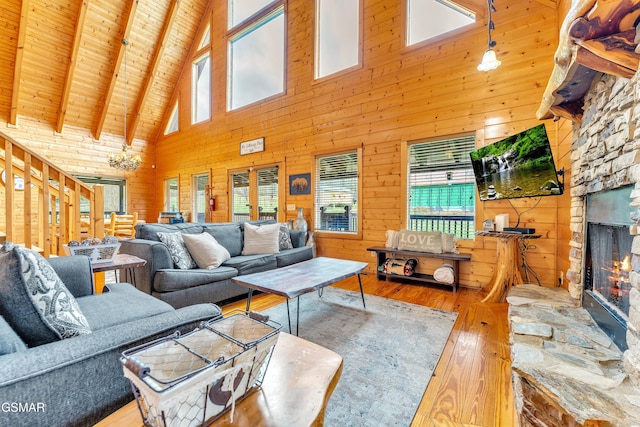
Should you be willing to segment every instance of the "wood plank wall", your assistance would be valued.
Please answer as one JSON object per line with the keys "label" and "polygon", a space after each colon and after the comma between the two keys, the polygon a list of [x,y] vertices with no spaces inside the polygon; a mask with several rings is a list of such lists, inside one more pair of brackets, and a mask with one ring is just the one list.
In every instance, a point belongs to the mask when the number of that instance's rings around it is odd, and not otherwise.
{"label": "wood plank wall", "polygon": [[[370,262],[373,270],[374,260],[366,250],[367,246],[384,244],[385,230],[404,228],[402,201],[406,187],[401,178],[401,151],[407,141],[475,132],[479,147],[538,124],[535,115],[552,69],[559,28],[558,9],[555,2],[526,1],[498,3],[493,34],[501,67],[486,74],[475,69],[486,47],[486,3],[476,2],[480,24],[457,37],[443,38],[434,43],[414,48],[403,47],[403,1],[364,0],[363,67],[313,82],[313,1],[289,0],[287,8],[288,30],[286,94],[231,112],[226,112],[226,10],[224,6],[204,15],[204,19],[211,19],[212,37],[212,120],[194,126],[190,125],[190,60],[186,61],[180,84],[175,89],[174,99],[179,99],[180,131],[157,140],[155,195],[152,211],[163,210],[163,179],[179,176],[181,210],[191,211],[191,182],[193,174],[210,173],[213,193],[217,198],[217,210],[211,214],[211,221],[228,221],[228,170],[277,163],[283,172],[282,176],[313,171],[315,154],[358,147],[363,147],[363,239],[338,238],[315,235],[319,254]],[[521,215],[520,226],[534,227],[542,236],[528,252],[527,259],[545,286],[555,286],[568,264],[568,195],[542,198],[536,208]],[[490,237],[458,242],[462,252],[472,253],[473,261],[461,265],[461,283],[466,286],[481,287],[487,283],[495,267],[495,241]],[[513,226],[518,213],[533,208],[539,199],[516,199],[512,208],[507,201],[477,202],[477,224],[500,213],[509,213]],[[546,125],[559,167],[568,164],[570,124],[547,121]],[[265,152],[239,156],[239,142],[265,137]],[[312,196],[290,196],[286,191],[284,203],[303,207],[307,221],[311,224]],[[287,211],[284,220],[295,218],[296,211]]]}
{"label": "wood plank wall", "polygon": [[[155,172],[153,165],[155,158],[155,146],[144,141],[135,139],[129,150],[132,154],[140,154],[142,158],[142,167],[135,171],[121,171],[108,167],[108,153],[113,152],[120,152],[123,141],[122,137],[104,133],[99,141],[94,139],[89,130],[66,126],[63,134],[56,134],[50,123],[35,118],[20,116],[18,126],[12,126],[0,119],[0,125],[4,132],[50,161],[66,172],[74,175],[95,176],[106,178],[126,179],[127,205],[127,212],[138,212],[140,217],[151,221],[157,219],[157,211],[154,207],[154,192]],[[5,211],[3,206],[0,206],[0,222],[4,220]],[[23,209],[22,205],[16,208]]]}

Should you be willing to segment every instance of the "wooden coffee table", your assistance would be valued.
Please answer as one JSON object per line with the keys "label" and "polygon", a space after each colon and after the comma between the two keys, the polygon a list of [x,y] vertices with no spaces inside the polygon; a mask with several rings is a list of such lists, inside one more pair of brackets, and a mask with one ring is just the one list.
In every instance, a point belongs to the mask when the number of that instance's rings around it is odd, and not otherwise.
{"label": "wooden coffee table", "polygon": [[[289,299],[298,297],[303,294],[317,290],[321,293],[323,288],[344,279],[357,275],[363,304],[366,309],[360,274],[368,265],[368,263],[324,257],[319,257],[277,269],[235,277],[231,279],[233,282],[249,288],[246,310],[249,311],[253,290],[256,290],[285,297],[286,298],[289,327],[289,332],[292,332],[289,305]],[[296,327],[296,335],[298,334],[299,324],[299,298],[298,300]]]}
{"label": "wooden coffee table", "polygon": [[[214,422],[211,426],[262,426],[269,427],[293,425],[298,426],[323,426],[325,408],[330,396],[337,384],[342,371],[343,361],[341,356],[330,350],[300,338],[281,332],[261,387],[241,401],[236,404],[232,424],[230,410]],[[142,426],[142,419],[136,403],[132,401],[97,424],[96,427],[117,427]]]}

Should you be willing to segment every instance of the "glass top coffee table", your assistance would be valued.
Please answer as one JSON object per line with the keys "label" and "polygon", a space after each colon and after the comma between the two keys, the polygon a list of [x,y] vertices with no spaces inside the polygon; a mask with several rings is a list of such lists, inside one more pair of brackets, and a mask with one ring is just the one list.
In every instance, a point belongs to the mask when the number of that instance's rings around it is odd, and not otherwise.
{"label": "glass top coffee table", "polygon": [[[282,296],[286,298],[289,327],[289,331],[292,332],[289,305],[289,299],[296,298],[303,294],[317,290],[321,296],[323,288],[344,279],[357,275],[363,304],[366,309],[360,274],[368,265],[368,263],[324,257],[318,257],[310,260],[273,270],[239,276],[230,279],[235,283],[249,288],[246,310],[249,311],[253,290],[256,290],[271,294]],[[299,328],[299,299],[297,301],[296,336]]]}

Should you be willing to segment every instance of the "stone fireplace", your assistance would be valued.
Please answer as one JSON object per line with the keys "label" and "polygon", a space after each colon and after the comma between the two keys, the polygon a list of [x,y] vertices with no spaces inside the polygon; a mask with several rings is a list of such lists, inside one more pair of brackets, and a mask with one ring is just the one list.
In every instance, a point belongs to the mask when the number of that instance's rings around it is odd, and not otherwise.
{"label": "stone fireplace", "polygon": [[508,295],[513,384],[520,427],[541,426],[640,426],[640,125],[640,77],[634,76],[631,80],[604,75],[595,83],[584,98],[584,113],[581,125],[574,124],[571,151],[571,214],[570,267],[567,273],[568,289],[521,285],[511,289]]}
{"label": "stone fireplace", "polygon": [[[570,295],[585,306],[603,305],[605,311],[613,312],[614,323],[624,324],[626,330],[612,333],[624,335],[624,340],[611,337],[624,352],[624,367],[629,378],[636,386],[640,386],[640,216],[637,211],[640,204],[640,126],[636,130],[640,117],[640,78],[636,76],[629,80],[605,75],[595,83],[584,99],[584,113],[581,125],[574,125],[574,130],[571,155],[571,238],[570,267],[567,276]],[[603,245],[613,245],[613,230],[599,230],[596,224],[616,225],[616,236],[617,252],[630,252],[630,269],[620,285],[620,295],[625,297],[624,310],[600,304],[602,293],[592,288],[602,287],[610,275],[603,273],[603,268],[616,268],[612,265],[593,266],[594,254],[590,248],[603,252]],[[627,196],[619,197],[614,203],[608,196],[626,191]],[[612,249],[605,255],[596,255],[597,259],[613,257]],[[608,233],[610,237],[609,243],[597,240]],[[624,257],[614,261],[624,262]],[[589,229],[592,233],[589,242]],[[608,333],[606,324],[603,328]]]}
{"label": "stone fireplace", "polygon": [[630,196],[633,186],[624,186],[617,189],[588,194],[586,198],[586,229],[584,273],[584,289],[582,293],[582,305],[591,315],[604,332],[610,337],[621,351],[629,349],[626,341],[627,325],[629,320],[631,285],[630,279],[631,267],[631,254],[633,237],[630,233],[632,209],[630,205]]}

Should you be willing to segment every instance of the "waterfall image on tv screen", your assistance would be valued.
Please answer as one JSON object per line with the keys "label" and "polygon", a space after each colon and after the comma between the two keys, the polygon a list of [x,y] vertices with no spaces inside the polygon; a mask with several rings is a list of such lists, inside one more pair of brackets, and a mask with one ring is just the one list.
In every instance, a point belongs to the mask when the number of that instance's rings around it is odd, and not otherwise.
{"label": "waterfall image on tv screen", "polygon": [[562,189],[559,183],[549,141],[544,123],[530,129],[511,136],[470,153],[479,195],[481,200],[491,200],[554,195],[562,194]]}

